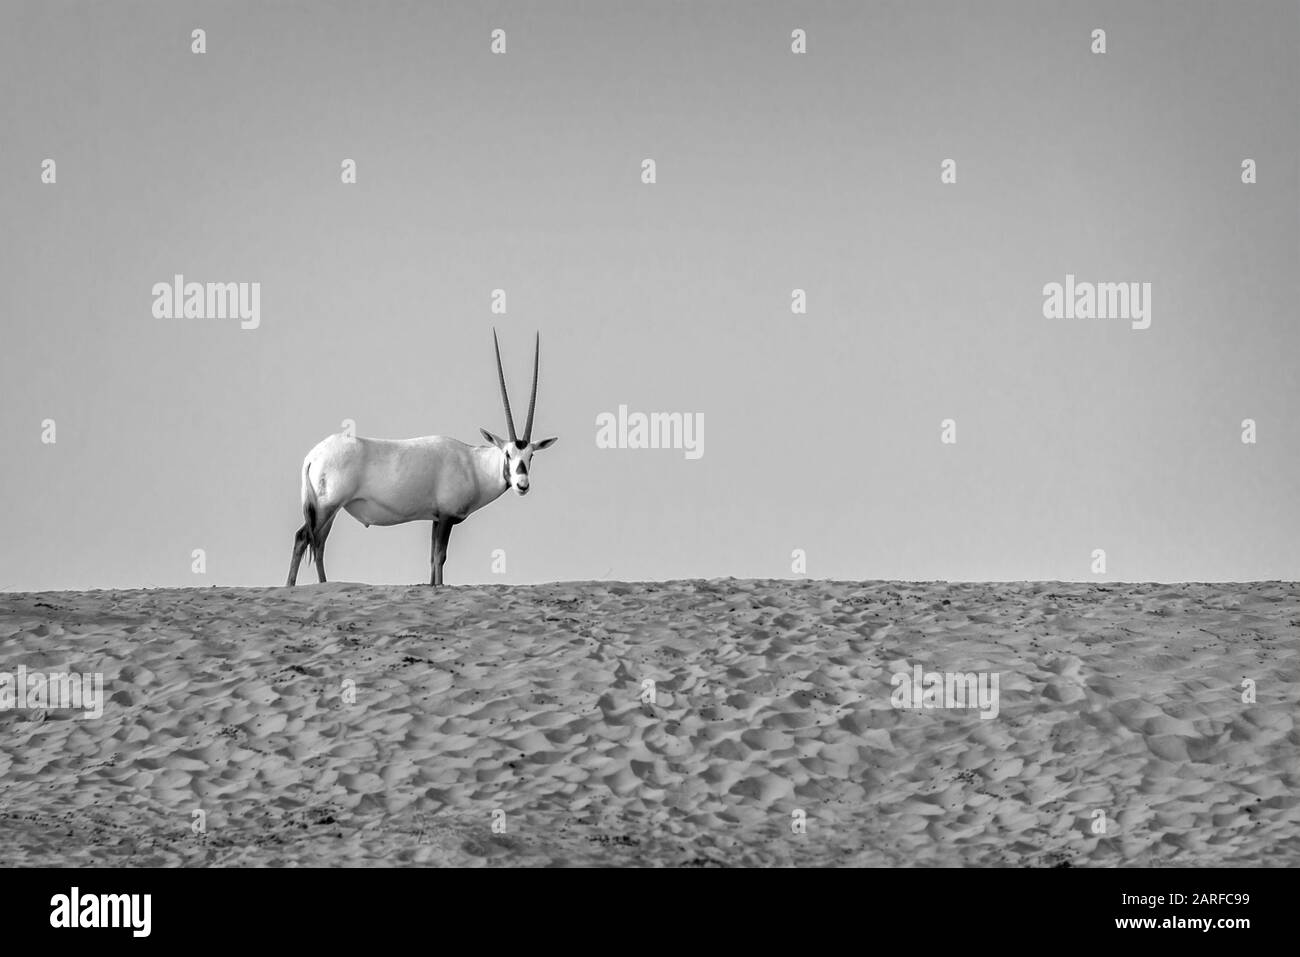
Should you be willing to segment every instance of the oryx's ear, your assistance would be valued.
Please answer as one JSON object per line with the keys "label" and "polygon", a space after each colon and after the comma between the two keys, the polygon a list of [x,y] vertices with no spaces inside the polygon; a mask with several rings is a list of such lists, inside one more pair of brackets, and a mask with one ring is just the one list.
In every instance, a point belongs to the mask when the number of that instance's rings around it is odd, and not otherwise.
{"label": "oryx's ear", "polygon": [[558,439],[557,437],[552,437],[537,442],[533,442],[532,444],[534,451],[544,450],[554,444]]}
{"label": "oryx's ear", "polygon": [[487,441],[498,448],[503,448],[506,444],[503,439],[486,430],[481,428],[480,431],[481,433]]}

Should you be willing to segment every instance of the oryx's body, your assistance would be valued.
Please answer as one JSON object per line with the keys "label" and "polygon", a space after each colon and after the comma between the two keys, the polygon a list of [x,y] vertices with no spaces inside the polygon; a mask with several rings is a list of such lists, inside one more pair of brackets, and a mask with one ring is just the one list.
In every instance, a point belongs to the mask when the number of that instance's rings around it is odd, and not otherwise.
{"label": "oryx's body", "polygon": [[320,442],[306,457],[303,468],[303,502],[316,501],[318,512],[335,512],[340,506],[364,525],[385,526],[446,517],[459,521],[503,494],[509,486],[505,472],[506,455],[493,445],[473,447],[453,438],[433,436],[401,440],[374,439],[335,434]]}
{"label": "oryx's body", "polygon": [[305,523],[296,535],[287,584],[294,585],[303,554],[310,545],[321,582],[326,580],[323,562],[324,544],[339,509],[345,510],[365,526],[386,526],[421,520],[433,521],[431,584],[442,584],[442,572],[451,528],[513,487],[521,496],[528,491],[532,452],[550,446],[555,438],[532,443],[530,439],[537,384],[537,357],[535,353],[533,392],[523,440],[516,437],[497,348],[497,362],[510,437],[509,442],[481,429],[491,445],[471,446],[450,437],[432,436],[401,440],[373,439],[337,434],[324,439],[311,450],[303,461],[301,495]]}

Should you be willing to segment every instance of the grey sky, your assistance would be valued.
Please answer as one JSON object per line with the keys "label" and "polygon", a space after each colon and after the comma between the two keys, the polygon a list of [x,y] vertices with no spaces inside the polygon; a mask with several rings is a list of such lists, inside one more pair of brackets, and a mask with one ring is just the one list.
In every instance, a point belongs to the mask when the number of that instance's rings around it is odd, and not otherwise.
{"label": "grey sky", "polygon": [[[0,589],[281,583],[296,526],[302,456],[348,418],[363,436],[442,434],[477,442],[479,426],[502,432],[489,329],[498,328],[516,406],[525,405],[532,333],[543,336],[537,430],[561,441],[536,457],[532,495],[500,499],[454,532],[447,582],[791,575],[791,550],[804,548],[813,578],[1292,580],[1300,563],[1297,276],[1300,259],[1298,8],[1294,3],[273,3],[0,3],[0,288],[4,522]],[[429,525],[367,530],[341,515],[328,545],[331,578],[380,582],[426,581]],[[153,318],[151,287],[179,273],[194,281],[261,282],[261,327],[242,331],[236,321]],[[1070,273],[1085,281],[1152,283],[1152,324],[1044,318],[1042,287]],[[705,454],[596,448],[596,415],[631,410],[704,414]],[[507,30],[508,54],[488,52],[494,27]],[[790,314],[793,288],[807,289],[808,314]],[[1092,549],[1107,550],[1107,575],[1090,575]],[[957,420],[957,445],[939,443],[942,419]],[[808,54],[789,52],[794,27],[808,31]],[[507,291],[509,314],[492,316],[489,294]],[[339,182],[344,158],[357,160],[357,185]],[[939,183],[943,159],[957,161],[957,184]],[[1258,443],[1240,442],[1242,419],[1258,422]],[[1258,163],[1258,184],[1240,183],[1245,157]],[[57,160],[57,184],[40,183],[44,158]],[[207,53],[189,52],[195,27],[207,30]],[[645,157],[656,159],[658,183],[640,183]],[[491,574],[491,551],[506,552],[508,574]],[[1096,27],[1108,32],[1104,56],[1088,49]],[[207,575],[190,573],[195,548],[206,550]],[[57,444],[40,442],[45,418],[57,421]]]}

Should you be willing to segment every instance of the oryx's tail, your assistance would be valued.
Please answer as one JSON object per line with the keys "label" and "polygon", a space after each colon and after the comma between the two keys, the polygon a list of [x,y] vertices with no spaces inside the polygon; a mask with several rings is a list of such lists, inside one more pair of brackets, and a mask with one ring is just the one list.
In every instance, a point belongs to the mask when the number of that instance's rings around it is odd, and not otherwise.
{"label": "oryx's tail", "polygon": [[315,491],[310,476],[310,462],[306,461],[303,466],[301,496],[303,511],[310,549],[307,554],[308,566],[312,562],[317,545],[317,530],[318,505]]}

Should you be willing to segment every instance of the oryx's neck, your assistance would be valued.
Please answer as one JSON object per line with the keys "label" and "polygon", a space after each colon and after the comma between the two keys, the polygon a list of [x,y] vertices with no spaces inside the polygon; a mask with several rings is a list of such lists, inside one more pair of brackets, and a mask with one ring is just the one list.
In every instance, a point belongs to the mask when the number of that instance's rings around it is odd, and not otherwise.
{"label": "oryx's neck", "polygon": [[505,469],[507,464],[505,452],[492,445],[473,446],[472,451],[478,479],[478,484],[485,497],[478,507],[488,504],[508,490],[509,484]]}

